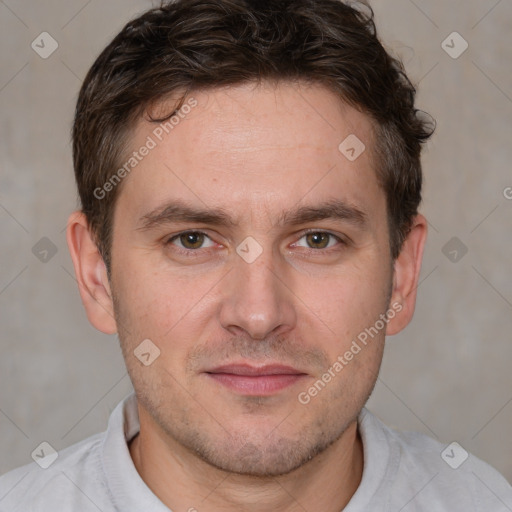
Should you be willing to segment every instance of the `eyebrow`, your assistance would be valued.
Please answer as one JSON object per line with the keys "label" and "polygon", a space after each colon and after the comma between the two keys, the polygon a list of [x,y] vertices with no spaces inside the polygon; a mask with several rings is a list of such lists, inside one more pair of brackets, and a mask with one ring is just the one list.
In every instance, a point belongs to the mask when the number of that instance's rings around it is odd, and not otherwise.
{"label": "eyebrow", "polygon": [[[154,229],[161,226],[174,223],[198,223],[219,226],[238,226],[236,220],[231,217],[227,210],[220,208],[203,209],[194,207],[180,200],[174,200],[140,217],[138,230],[144,231]],[[277,226],[290,226],[330,219],[344,221],[362,229],[366,228],[368,223],[368,214],[358,207],[340,200],[330,200],[317,205],[301,206],[281,213],[278,218]]]}

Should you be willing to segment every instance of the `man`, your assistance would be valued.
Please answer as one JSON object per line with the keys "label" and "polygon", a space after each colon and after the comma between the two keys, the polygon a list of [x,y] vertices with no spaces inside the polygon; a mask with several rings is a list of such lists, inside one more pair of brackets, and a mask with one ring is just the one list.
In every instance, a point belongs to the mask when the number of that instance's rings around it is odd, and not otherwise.
{"label": "man", "polygon": [[421,146],[433,129],[414,107],[414,91],[399,62],[387,54],[377,39],[370,9],[331,0],[178,0],[153,9],[128,24],[97,59],[86,78],[78,98],[73,135],[74,166],[83,209],[69,219],[67,237],[84,306],[91,324],[104,333],[117,333],[135,392],[116,407],[107,430],[61,452],[57,460],[44,470],[35,464],[14,470],[0,479],[1,488],[9,493],[0,505],[3,511],[255,511],[512,511],[512,487],[492,468],[472,455],[455,470],[440,456],[445,446],[423,435],[395,433],[364,408],[377,379],[386,336],[399,332],[411,321],[428,223],[417,210],[421,199]]}

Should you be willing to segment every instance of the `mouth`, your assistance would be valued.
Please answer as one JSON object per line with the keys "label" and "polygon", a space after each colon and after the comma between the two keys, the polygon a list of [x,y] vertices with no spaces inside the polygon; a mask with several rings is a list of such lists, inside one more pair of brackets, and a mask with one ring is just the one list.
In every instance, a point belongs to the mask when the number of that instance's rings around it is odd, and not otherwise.
{"label": "mouth", "polygon": [[207,376],[225,387],[242,395],[259,396],[268,396],[276,393],[297,383],[305,378],[307,374],[293,367],[276,364],[266,365],[257,367],[247,364],[233,364],[215,368],[205,372]]}

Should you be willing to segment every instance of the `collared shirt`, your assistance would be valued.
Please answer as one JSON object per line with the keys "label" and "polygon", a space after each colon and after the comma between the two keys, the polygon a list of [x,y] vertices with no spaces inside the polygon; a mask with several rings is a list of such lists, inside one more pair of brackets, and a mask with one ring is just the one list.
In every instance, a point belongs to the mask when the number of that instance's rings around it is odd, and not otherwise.
{"label": "collared shirt", "polygon": [[[512,512],[512,487],[497,471],[456,444],[444,445],[427,436],[417,433],[400,433],[386,426],[364,407],[358,418],[358,428],[362,439],[364,452],[364,469],[360,485],[343,512]],[[140,432],[136,396],[132,393],[117,405],[110,417],[107,430],[60,451],[55,461],[45,469],[35,462],[13,470],[0,477],[0,512],[170,512],[168,508],[156,497],[138,474],[130,455],[128,443]],[[197,505],[198,512],[207,508]]]}

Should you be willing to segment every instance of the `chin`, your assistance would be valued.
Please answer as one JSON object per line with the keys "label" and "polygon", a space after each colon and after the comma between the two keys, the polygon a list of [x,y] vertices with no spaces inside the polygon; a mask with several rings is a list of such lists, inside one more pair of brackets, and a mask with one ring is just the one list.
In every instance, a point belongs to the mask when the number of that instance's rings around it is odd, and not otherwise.
{"label": "chin", "polygon": [[196,455],[206,463],[225,472],[260,478],[271,478],[286,475],[302,467],[325,450],[338,439],[342,436],[344,429],[340,432],[302,431],[298,438],[292,439],[267,435],[251,440],[249,435],[233,437],[220,441],[202,439],[195,437],[194,444],[190,447]]}

